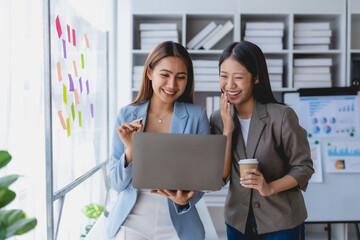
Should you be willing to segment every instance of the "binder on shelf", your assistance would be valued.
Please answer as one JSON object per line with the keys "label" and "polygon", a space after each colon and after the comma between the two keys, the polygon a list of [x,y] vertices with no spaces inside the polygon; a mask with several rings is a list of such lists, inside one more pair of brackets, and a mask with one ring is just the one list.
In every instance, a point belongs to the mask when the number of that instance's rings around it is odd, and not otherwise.
{"label": "binder on shelf", "polygon": [[175,23],[140,23],[139,25],[139,29],[140,31],[147,30],[177,30],[177,24]]}
{"label": "binder on shelf", "polygon": [[234,26],[232,22],[231,21],[227,21],[221,29],[213,36],[206,42],[203,44],[203,48],[207,50],[208,50],[211,48],[224,37],[232,30]]}
{"label": "binder on shelf", "polygon": [[216,23],[213,21],[210,22],[210,23],[197,34],[187,43],[187,48],[190,49],[194,48],[196,44],[197,44],[204,38],[212,31],[216,28]]}
{"label": "binder on shelf", "polygon": [[202,45],[206,42],[221,30],[223,26],[222,24],[218,24],[220,25],[216,25],[218,26],[206,36],[197,44],[195,46],[193,49],[196,50],[200,49],[200,48],[204,46]]}

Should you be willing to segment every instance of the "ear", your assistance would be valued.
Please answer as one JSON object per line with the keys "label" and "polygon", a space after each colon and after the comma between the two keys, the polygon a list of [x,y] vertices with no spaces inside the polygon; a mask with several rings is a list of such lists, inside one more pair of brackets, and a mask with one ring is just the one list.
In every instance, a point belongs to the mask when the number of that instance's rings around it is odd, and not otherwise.
{"label": "ear", "polygon": [[258,74],[254,79],[254,84],[258,84],[259,82]]}
{"label": "ear", "polygon": [[146,74],[149,80],[151,81],[152,79],[152,71],[149,66],[148,66]]}

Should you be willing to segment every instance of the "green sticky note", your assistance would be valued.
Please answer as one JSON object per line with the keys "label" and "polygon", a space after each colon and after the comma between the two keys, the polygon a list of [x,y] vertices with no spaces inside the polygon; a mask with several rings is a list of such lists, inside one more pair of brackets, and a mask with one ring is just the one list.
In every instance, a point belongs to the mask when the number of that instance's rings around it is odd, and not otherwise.
{"label": "green sticky note", "polygon": [[317,139],[315,142],[315,144],[318,144],[319,143]]}
{"label": "green sticky note", "polygon": [[84,55],[82,53],[81,55],[82,69],[84,69]]}
{"label": "green sticky note", "polygon": [[71,106],[72,118],[74,122],[75,117],[75,113],[74,104],[73,102]]}
{"label": "green sticky note", "polygon": [[68,118],[66,119],[67,129],[67,136],[69,137],[71,135],[70,124],[70,118]]}
{"label": "green sticky note", "polygon": [[327,145],[328,146],[330,146],[332,144],[328,142]]}
{"label": "green sticky note", "polygon": [[66,105],[67,103],[67,94],[66,87],[63,83],[63,100]]}
{"label": "green sticky note", "polygon": [[352,133],[350,133],[350,136],[353,137],[355,135]]}
{"label": "green sticky note", "polygon": [[309,133],[308,136],[309,138],[313,136]]}
{"label": "green sticky note", "polygon": [[78,111],[79,121],[79,127],[83,126],[82,125],[81,118],[81,111]]}

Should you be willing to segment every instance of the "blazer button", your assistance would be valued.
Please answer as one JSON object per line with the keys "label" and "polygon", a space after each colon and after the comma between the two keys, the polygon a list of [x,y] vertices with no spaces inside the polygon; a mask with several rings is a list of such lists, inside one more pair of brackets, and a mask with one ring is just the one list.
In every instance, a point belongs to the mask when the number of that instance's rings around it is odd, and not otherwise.
{"label": "blazer button", "polygon": [[254,202],[253,207],[255,208],[259,208],[260,206],[259,202]]}

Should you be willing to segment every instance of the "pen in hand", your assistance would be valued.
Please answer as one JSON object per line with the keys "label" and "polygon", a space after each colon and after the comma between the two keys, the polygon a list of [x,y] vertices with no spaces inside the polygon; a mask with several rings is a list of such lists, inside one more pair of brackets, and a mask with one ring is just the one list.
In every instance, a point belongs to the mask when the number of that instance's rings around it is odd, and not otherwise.
{"label": "pen in hand", "polygon": [[[143,118],[142,116],[139,121],[139,124],[142,124]],[[136,131],[138,128],[139,127],[134,127],[134,131]]]}

